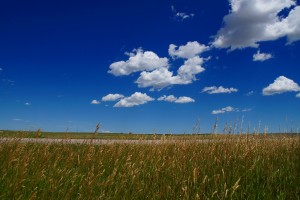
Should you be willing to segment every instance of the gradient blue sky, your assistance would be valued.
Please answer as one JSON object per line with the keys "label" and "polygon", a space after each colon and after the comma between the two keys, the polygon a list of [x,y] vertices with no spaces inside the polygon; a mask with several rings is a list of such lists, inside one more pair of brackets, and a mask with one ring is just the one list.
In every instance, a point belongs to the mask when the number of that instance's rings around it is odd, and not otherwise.
{"label": "gradient blue sky", "polygon": [[250,123],[251,130],[268,128],[269,132],[289,129],[300,130],[300,68],[299,63],[300,41],[300,10],[299,1],[287,0],[266,1],[262,0],[232,0],[228,1],[168,0],[122,1],[118,0],[104,1],[64,1],[11,0],[1,2],[0,11],[0,129],[27,130],[35,130],[41,128],[46,131],[94,131],[96,123],[101,122],[101,131],[145,133],[191,133],[198,118],[201,132],[211,132],[215,119],[218,118],[218,132],[222,131],[225,123],[232,124],[236,121],[245,130]]}

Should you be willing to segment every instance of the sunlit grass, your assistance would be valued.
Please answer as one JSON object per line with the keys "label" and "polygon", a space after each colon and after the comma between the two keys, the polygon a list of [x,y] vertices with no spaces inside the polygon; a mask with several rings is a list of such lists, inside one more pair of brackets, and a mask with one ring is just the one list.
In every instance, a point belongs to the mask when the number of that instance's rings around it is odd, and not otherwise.
{"label": "sunlit grass", "polygon": [[255,136],[248,137],[246,140],[244,136],[231,137],[224,135],[222,140],[218,139],[203,143],[181,141],[164,144],[115,144],[111,145],[65,144],[53,144],[21,143],[17,141],[8,141],[0,144],[0,199],[146,199],[299,199],[300,191],[300,179],[299,174],[300,170],[300,145],[298,136],[289,137],[279,137],[271,139]]}

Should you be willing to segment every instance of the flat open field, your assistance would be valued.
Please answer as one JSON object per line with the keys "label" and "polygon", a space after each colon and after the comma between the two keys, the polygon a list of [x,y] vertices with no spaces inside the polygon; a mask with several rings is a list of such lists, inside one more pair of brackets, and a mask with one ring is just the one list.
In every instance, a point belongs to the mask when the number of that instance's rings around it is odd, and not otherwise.
{"label": "flat open field", "polygon": [[[104,135],[86,138],[63,135],[64,140],[59,140],[56,134],[52,135],[31,133],[29,139],[22,138],[19,132],[2,132],[0,146],[0,199],[300,199],[300,137],[296,135],[182,135],[175,136],[149,135],[120,134],[116,135]],[[95,143],[91,141],[115,141],[108,143]],[[84,142],[69,142],[74,138]],[[59,142],[50,142],[55,140]]]}
{"label": "flat open field", "polygon": [[210,138],[212,134],[192,134],[194,135],[186,134],[141,134],[119,133],[95,133],[97,134],[92,133],[70,132],[49,132],[27,131],[9,131],[5,130],[1,132],[0,133],[0,138],[40,138],[63,139],[102,139],[125,140],[139,140],[143,139],[150,140],[154,140],[161,139],[162,137],[166,138],[187,139],[192,139],[191,135],[194,138],[203,139]]}

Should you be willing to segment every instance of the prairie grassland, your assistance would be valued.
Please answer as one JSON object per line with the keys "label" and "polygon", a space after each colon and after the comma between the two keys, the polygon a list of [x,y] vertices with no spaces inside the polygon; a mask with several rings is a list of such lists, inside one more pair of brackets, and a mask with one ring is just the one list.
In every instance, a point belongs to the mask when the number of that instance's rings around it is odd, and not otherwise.
{"label": "prairie grassland", "polygon": [[242,136],[231,137],[226,135],[205,143],[180,141],[171,143],[151,144],[123,144],[101,145],[77,144],[53,144],[21,143],[17,141],[0,142],[0,199],[300,199],[300,136],[289,137],[279,136],[270,139],[257,136],[246,137]]}
{"label": "prairie grassland", "polygon": [[[129,140],[152,140],[161,139],[162,137],[166,138],[183,139],[190,139],[194,140],[195,138],[200,139],[210,138],[212,136],[209,134],[140,134],[118,133],[95,133],[97,134],[86,132],[56,132],[22,131],[10,131],[6,130],[1,132],[0,133],[0,138],[40,138],[63,139],[105,139],[124,140],[128,139]],[[189,136],[194,136],[192,137]]]}

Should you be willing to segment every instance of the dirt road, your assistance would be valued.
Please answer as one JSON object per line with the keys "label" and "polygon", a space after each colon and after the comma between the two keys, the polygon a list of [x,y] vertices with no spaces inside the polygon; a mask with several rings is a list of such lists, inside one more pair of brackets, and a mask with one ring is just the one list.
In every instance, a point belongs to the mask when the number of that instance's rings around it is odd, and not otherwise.
{"label": "dirt road", "polygon": [[0,138],[0,143],[16,141],[16,142],[25,143],[35,143],[52,144],[56,143],[57,144],[92,144],[96,145],[113,144],[161,144],[170,143],[181,142],[185,142],[189,143],[194,142],[206,143],[212,140],[207,139],[197,140],[173,140],[169,139],[165,140],[161,139],[162,140],[127,140],[119,139],[121,140],[111,139],[60,139],[40,138]]}
{"label": "dirt road", "polygon": [[[30,143],[53,144],[91,144],[95,145],[116,144],[156,144],[179,143],[198,143],[221,142],[247,142],[247,138],[240,138],[216,139],[218,138],[212,139],[198,139],[194,140],[192,139],[182,140],[176,139],[172,139],[148,140],[144,139],[138,140],[113,139],[62,139],[40,138],[0,138],[0,143],[11,142]],[[285,137],[263,138],[255,138],[251,137],[253,138],[248,138],[248,142],[253,141],[272,141],[276,140],[287,141],[293,138]]]}

